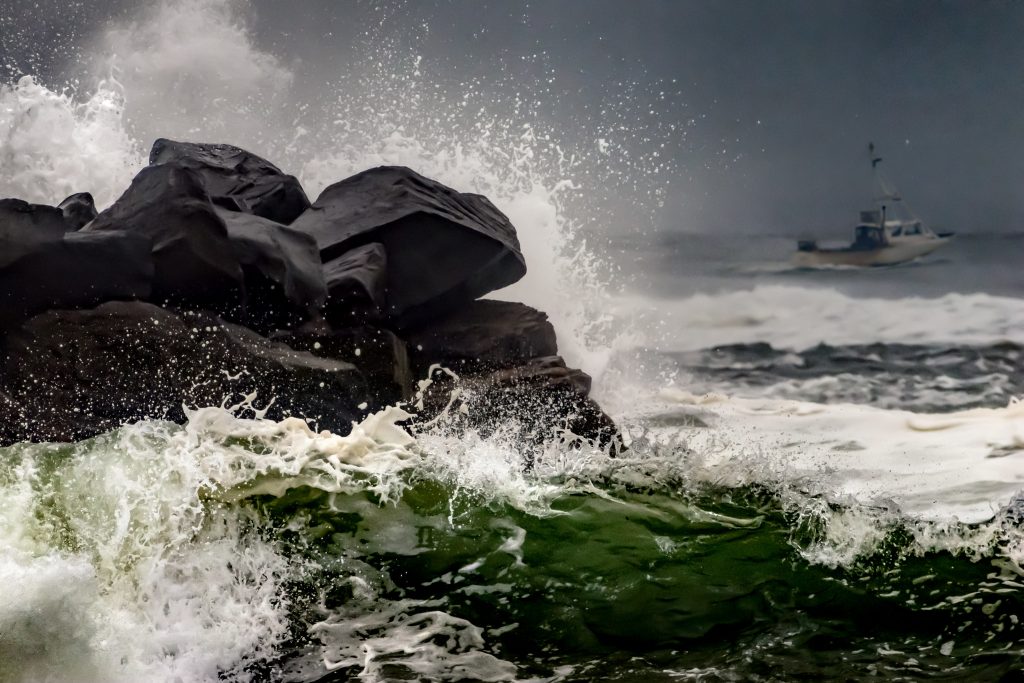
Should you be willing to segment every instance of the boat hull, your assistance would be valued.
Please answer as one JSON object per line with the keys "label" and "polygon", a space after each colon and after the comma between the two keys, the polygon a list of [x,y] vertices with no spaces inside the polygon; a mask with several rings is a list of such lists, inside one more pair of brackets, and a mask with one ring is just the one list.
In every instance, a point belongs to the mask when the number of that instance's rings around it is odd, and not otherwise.
{"label": "boat hull", "polygon": [[932,239],[909,243],[897,243],[874,249],[817,249],[795,252],[792,261],[798,267],[848,266],[857,267],[864,267],[894,265],[911,261],[931,253],[951,241],[951,237],[940,237]]}

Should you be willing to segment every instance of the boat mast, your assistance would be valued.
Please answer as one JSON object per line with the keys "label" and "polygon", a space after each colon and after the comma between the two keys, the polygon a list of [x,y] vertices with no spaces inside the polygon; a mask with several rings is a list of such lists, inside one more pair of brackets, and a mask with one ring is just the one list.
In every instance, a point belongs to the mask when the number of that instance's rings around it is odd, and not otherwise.
{"label": "boat mast", "polygon": [[[869,142],[868,149],[875,181],[879,194],[874,199],[877,205],[885,209],[885,203],[890,203],[894,206],[895,220],[902,221],[910,218],[917,219],[906,205],[896,189],[885,176],[880,167],[883,158],[877,155],[875,146],[873,142]],[[882,227],[884,228],[885,223],[883,218]]]}

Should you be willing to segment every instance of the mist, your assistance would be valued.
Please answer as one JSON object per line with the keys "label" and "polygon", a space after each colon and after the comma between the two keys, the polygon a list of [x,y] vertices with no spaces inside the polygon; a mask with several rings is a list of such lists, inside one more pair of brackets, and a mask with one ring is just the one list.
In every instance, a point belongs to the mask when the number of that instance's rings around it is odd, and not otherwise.
{"label": "mist", "polygon": [[[242,4],[183,1],[165,18],[166,5],[111,2],[71,5],[16,2],[0,15],[0,60],[9,81],[28,72],[57,87],[71,81],[82,93],[120,64],[133,64],[133,71],[115,71],[131,94],[126,104],[134,132],[144,145],[158,135],[215,138],[284,156],[286,163],[298,165],[296,134],[336,139],[339,117],[362,135],[370,128],[356,119],[400,118],[426,136],[442,128],[449,141],[479,136],[481,118],[504,117],[512,128],[529,124],[562,153],[589,161],[576,167],[577,180],[603,209],[591,227],[596,233],[721,233],[843,236],[870,195],[867,141],[877,144],[889,174],[911,206],[931,225],[964,233],[1014,232],[1024,226],[1024,205],[1019,190],[1024,179],[1024,85],[1017,65],[1024,63],[1024,8],[1010,3],[890,2],[631,2],[569,0],[557,3],[443,1],[402,3],[311,1],[296,8],[265,0]],[[203,11],[231,13],[218,31],[204,31]],[[231,55],[231,66],[217,63],[218,50]],[[193,18],[180,8],[197,7]]]}

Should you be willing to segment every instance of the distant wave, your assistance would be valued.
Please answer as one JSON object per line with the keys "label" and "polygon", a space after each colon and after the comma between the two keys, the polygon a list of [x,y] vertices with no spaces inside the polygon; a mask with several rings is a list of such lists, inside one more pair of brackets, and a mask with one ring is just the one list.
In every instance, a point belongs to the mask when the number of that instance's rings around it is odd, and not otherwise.
{"label": "distant wave", "polygon": [[698,350],[727,344],[768,343],[777,349],[803,350],[821,343],[840,345],[880,343],[988,345],[1008,341],[1018,343],[1024,342],[1024,299],[983,294],[949,294],[935,298],[912,297],[888,299],[854,297],[832,289],[776,285],[759,285],[750,289],[712,294],[702,293],[679,299],[646,299],[639,297],[622,297],[615,303],[613,313],[629,321],[634,329],[649,331],[643,340],[646,345],[664,351]]}

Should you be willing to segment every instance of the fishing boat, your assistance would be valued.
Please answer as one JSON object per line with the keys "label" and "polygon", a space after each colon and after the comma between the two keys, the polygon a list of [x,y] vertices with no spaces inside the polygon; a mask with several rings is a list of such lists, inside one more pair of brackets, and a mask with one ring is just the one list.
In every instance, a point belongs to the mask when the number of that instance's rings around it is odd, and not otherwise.
{"label": "fishing boat", "polygon": [[849,246],[837,247],[823,247],[810,240],[798,242],[798,250],[793,256],[793,264],[799,267],[845,266],[861,267],[894,265],[911,261],[931,253],[951,241],[955,233],[935,233],[923,224],[921,220],[910,211],[900,195],[882,173],[880,165],[883,158],[876,156],[874,144],[868,145],[876,185],[879,191],[875,199],[876,209],[860,212],[860,221],[854,230],[854,240]]}

